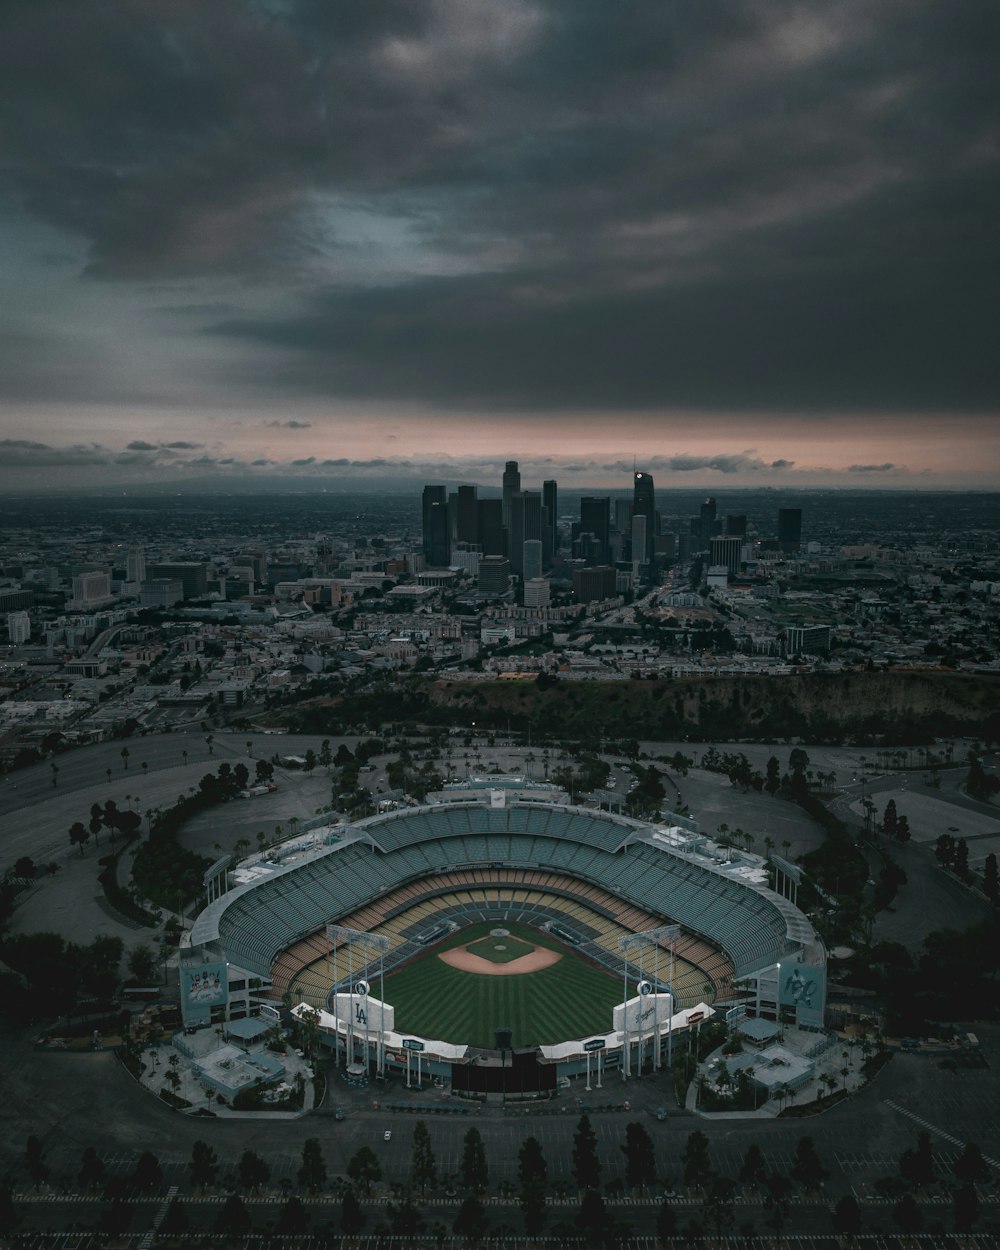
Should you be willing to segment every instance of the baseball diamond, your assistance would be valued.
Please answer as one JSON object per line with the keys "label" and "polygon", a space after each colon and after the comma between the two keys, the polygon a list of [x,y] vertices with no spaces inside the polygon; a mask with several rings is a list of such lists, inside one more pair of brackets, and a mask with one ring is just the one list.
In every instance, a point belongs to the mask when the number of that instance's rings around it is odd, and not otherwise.
{"label": "baseball diamond", "polygon": [[[325,1011],[324,1042],[379,1070],[404,1063],[405,1039],[427,1038],[436,1077],[466,1080],[467,1048],[491,1048],[498,1024],[511,1025],[515,1047],[557,1047],[603,1033],[613,1060],[653,1062],[664,1018],[644,1036],[641,1026],[613,1024],[616,1011],[642,981],[674,996],[668,1020],[730,995],[734,981],[756,981],[763,993],[806,1019],[821,1015],[825,990],[825,953],[803,912],[771,889],[760,869],[689,829],[660,827],[618,815],[513,796],[498,806],[465,796],[315,831],[310,841],[254,870],[200,913],[191,934],[192,954],[203,963],[215,958],[270,983],[270,994]],[[383,1039],[365,1026],[359,1042],[330,1012],[334,991],[342,998],[361,975],[396,1017]],[[806,1001],[793,996],[797,979],[814,989]],[[564,1070],[574,1076],[583,1060],[569,1057]]]}

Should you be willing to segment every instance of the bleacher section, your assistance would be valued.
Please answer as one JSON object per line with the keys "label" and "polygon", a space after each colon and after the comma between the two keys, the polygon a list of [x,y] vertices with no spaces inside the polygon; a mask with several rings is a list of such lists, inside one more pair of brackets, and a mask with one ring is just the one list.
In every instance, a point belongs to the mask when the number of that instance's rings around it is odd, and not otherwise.
{"label": "bleacher section", "polygon": [[[650,844],[628,839],[642,826],[628,819],[566,807],[513,803],[501,809],[454,803],[443,806],[400,811],[358,822],[358,840],[326,848],[310,861],[280,867],[260,882],[234,890],[209,906],[196,921],[192,942],[220,940],[233,962],[264,976],[272,972],[277,993],[315,953],[311,936],[332,920],[358,928],[380,928],[408,901],[427,898],[430,881],[448,875],[453,881],[440,889],[461,888],[460,874],[488,874],[489,883],[552,891],[561,898],[573,897],[596,914],[632,931],[674,921],[689,933],[676,950],[712,978],[738,977],[778,961],[808,930],[807,922],[776,896]],[[464,884],[485,885],[485,878],[475,875]],[[601,934],[587,940],[601,945]]]}

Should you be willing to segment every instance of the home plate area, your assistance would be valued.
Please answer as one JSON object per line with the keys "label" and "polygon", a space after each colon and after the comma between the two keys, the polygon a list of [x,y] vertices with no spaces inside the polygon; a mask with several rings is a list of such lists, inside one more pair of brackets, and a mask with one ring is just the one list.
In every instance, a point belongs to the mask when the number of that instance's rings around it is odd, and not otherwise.
{"label": "home plate area", "polygon": [[556,951],[537,946],[513,935],[507,929],[494,928],[487,937],[439,953],[437,957],[450,967],[466,972],[489,976],[506,976],[533,973],[557,963],[563,957]]}

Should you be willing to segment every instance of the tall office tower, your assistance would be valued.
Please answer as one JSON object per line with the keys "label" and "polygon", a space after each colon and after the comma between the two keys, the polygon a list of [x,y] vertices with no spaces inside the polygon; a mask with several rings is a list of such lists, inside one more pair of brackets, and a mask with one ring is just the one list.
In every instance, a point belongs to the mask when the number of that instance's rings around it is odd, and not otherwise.
{"label": "tall office tower", "polygon": [[643,515],[633,515],[631,537],[631,558],[633,578],[636,582],[639,578],[641,566],[645,563],[643,555],[647,547],[647,518]]}
{"label": "tall office tower", "polygon": [[599,564],[607,563],[609,556],[610,522],[610,497],[602,497],[582,496],[580,507],[580,534],[591,533],[600,543],[600,556],[595,562]]}
{"label": "tall office tower", "polygon": [[[446,508],[447,502],[447,491],[445,485],[425,485],[422,494],[422,529],[424,557],[428,565],[438,563],[432,559],[431,510],[434,505],[440,505]],[[440,518],[437,523],[440,525]]]}
{"label": "tall office tower", "polygon": [[543,481],[542,494],[543,507],[546,511],[546,521],[550,537],[549,551],[553,556],[559,549],[557,511],[557,482],[551,479]]}
{"label": "tall office tower", "polygon": [[430,567],[447,567],[450,563],[451,546],[448,503],[444,500],[431,502],[427,515],[424,542],[426,564]]}
{"label": "tall office tower", "polygon": [[477,499],[477,509],[478,541],[484,555],[504,555],[504,531],[501,499]]}
{"label": "tall office tower", "polygon": [[631,527],[633,503],[631,499],[616,499],[614,509],[614,528],[618,533],[628,536],[631,531]]}
{"label": "tall office tower", "polygon": [[551,588],[548,578],[535,578],[525,581],[523,588],[523,602],[525,607],[549,607],[551,599]]}
{"label": "tall office tower", "polygon": [[30,641],[31,625],[28,612],[24,610],[7,614],[7,621],[8,641],[12,644],[18,645]]}
{"label": "tall office tower", "polygon": [[801,541],[802,519],[802,509],[788,508],[780,508],[778,512],[778,544],[784,552],[794,552],[799,549]]}
{"label": "tall office tower", "polygon": [[598,566],[591,568],[574,568],[572,576],[574,596],[578,602],[588,602],[604,600],[615,596],[617,588],[617,572],[612,566]]}
{"label": "tall office tower", "polygon": [[512,571],[520,576],[524,574],[524,543],[530,539],[541,539],[541,519],[542,505],[540,492],[517,492],[510,497],[509,556]]}
{"label": "tall office tower", "polygon": [[727,536],[732,536],[745,537],[747,532],[747,516],[739,514],[731,514],[726,516],[725,527],[725,532]]}
{"label": "tall office tower", "polygon": [[511,522],[511,500],[514,494],[520,492],[521,486],[521,479],[517,461],[507,461],[502,478],[502,495],[503,523],[505,527],[509,529]]}
{"label": "tall office tower", "polygon": [[543,543],[541,539],[528,539],[523,543],[522,556],[523,581],[541,578],[543,561]]}
{"label": "tall office tower", "polygon": [[506,557],[500,556],[485,556],[479,561],[478,576],[478,584],[480,592],[485,595],[494,595],[501,596],[507,594],[510,589],[510,563]]}
{"label": "tall office tower", "polygon": [[463,485],[458,487],[456,507],[456,537],[458,542],[475,545],[479,543],[478,530],[477,490],[476,485]]}
{"label": "tall office tower", "polygon": [[130,583],[141,583],[145,578],[145,559],[143,547],[138,544],[132,544],[128,549],[126,561],[126,580]]}
{"label": "tall office tower", "polygon": [[733,575],[738,575],[741,563],[743,540],[737,536],[716,536],[710,539],[710,563],[714,566],[725,566],[728,572]]}
{"label": "tall office tower", "polygon": [[710,540],[717,532],[717,509],[716,500],[712,497],[707,497],[700,507],[701,536],[704,546],[708,547]]}
{"label": "tall office tower", "polygon": [[83,608],[102,602],[110,597],[111,593],[110,574],[105,570],[93,570],[73,576],[73,600],[78,608]]}
{"label": "tall office tower", "polygon": [[633,536],[635,518],[644,517],[644,546],[640,554],[633,547],[632,558],[633,565],[638,560],[644,564],[650,563],[653,555],[653,547],[655,512],[655,496],[653,479],[650,474],[638,471],[634,475],[633,510]]}

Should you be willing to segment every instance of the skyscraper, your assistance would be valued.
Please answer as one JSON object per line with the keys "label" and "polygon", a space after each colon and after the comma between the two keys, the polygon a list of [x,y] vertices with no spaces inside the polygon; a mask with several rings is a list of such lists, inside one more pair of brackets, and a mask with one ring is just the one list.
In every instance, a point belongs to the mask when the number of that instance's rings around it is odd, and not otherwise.
{"label": "skyscraper", "polygon": [[[449,555],[447,505],[447,491],[445,485],[425,485],[422,494],[422,528],[423,550],[426,563],[430,566],[447,565]],[[441,509],[437,513],[431,514],[434,507]]]}
{"label": "skyscraper", "polygon": [[549,542],[548,547],[550,554],[558,553],[557,494],[557,482],[551,479],[543,481],[542,496],[543,507],[546,512],[546,522],[549,533]]}
{"label": "skyscraper", "polygon": [[653,549],[655,510],[655,495],[653,479],[649,473],[636,471],[634,475],[633,509],[633,526],[635,518],[641,517],[645,518],[644,535],[644,551],[640,554],[633,551],[632,556],[633,564],[637,559],[644,564],[648,564],[652,561]]}
{"label": "skyscraper", "polygon": [[484,555],[500,556],[505,554],[503,517],[501,499],[478,499],[477,504],[479,544]]}
{"label": "skyscraper", "polygon": [[700,506],[701,537],[703,544],[707,549],[711,539],[717,532],[717,506],[715,498],[707,497]]}
{"label": "skyscraper", "polygon": [[511,500],[513,495],[521,490],[521,480],[517,461],[507,461],[502,478],[502,495],[503,523],[506,528],[510,528],[511,520]]}
{"label": "skyscraper", "polygon": [[592,562],[599,564],[607,564],[609,557],[610,513],[610,497],[582,496],[580,507],[580,534],[590,533],[597,539],[600,545],[599,557]]}
{"label": "skyscraper", "polygon": [[520,576],[524,575],[524,545],[527,540],[541,539],[542,498],[539,492],[518,492],[512,495],[510,503],[509,556],[512,571]]}
{"label": "skyscraper", "polygon": [[794,508],[780,508],[778,512],[778,541],[782,551],[793,552],[799,549],[801,541],[802,517],[802,510]]}
{"label": "skyscraper", "polygon": [[745,537],[747,532],[747,516],[744,514],[730,514],[726,516],[725,527],[725,532],[727,536],[732,536]]}
{"label": "skyscraper", "polygon": [[456,521],[456,541],[477,545],[479,541],[478,530],[477,489],[476,485],[463,485],[458,487],[457,496]]}

